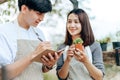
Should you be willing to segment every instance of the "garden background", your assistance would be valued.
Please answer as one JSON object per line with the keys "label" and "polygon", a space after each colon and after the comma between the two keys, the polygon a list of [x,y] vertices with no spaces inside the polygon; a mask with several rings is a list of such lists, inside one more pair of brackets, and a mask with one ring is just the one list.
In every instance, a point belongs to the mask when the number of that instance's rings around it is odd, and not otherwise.
{"label": "garden background", "polygon": [[[107,52],[109,56],[109,53],[114,51],[112,42],[120,42],[120,9],[119,11],[120,4],[119,6],[120,0],[51,0],[53,7],[53,8],[52,12],[48,13],[45,17],[44,21],[41,23],[40,23],[38,27],[43,30],[43,31],[45,34],[47,40],[51,41],[54,49],[56,50],[57,46],[64,41],[65,34],[65,30],[67,13],[74,8],[77,7],[81,8],[85,10],[89,16],[92,27],[96,40],[100,42],[101,43],[107,43],[107,49],[102,53]],[[16,18],[16,17],[18,13],[17,0],[0,0],[0,23],[3,23],[11,21]],[[103,80],[119,80],[120,78],[120,67],[118,66],[116,66],[115,62],[113,63],[107,64],[109,63],[103,62],[105,63],[106,71],[105,79]],[[57,78],[55,75],[55,68],[48,73],[44,74],[45,78],[45,80],[57,80]],[[107,57],[108,56],[104,57],[107,58]],[[111,62],[111,59],[110,60]]]}

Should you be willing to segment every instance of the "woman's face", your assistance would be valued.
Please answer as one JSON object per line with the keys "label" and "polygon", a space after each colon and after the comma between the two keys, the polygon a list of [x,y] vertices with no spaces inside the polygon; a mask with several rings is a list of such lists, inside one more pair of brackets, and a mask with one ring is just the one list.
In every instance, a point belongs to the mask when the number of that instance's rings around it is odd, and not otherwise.
{"label": "woman's face", "polygon": [[70,36],[80,36],[80,33],[82,29],[81,23],[80,23],[77,15],[73,13],[68,16],[67,24],[67,28],[68,32],[72,35]]}

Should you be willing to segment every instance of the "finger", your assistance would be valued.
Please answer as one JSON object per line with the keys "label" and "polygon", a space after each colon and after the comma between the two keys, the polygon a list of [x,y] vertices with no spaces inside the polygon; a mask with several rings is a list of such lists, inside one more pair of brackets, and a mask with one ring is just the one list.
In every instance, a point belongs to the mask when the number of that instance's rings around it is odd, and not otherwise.
{"label": "finger", "polygon": [[82,54],[84,54],[84,51],[78,49],[78,51]]}
{"label": "finger", "polygon": [[63,51],[59,52],[57,52],[58,56],[60,57],[63,53]]}
{"label": "finger", "polygon": [[48,56],[51,61],[54,61],[54,56],[50,53],[48,53]]}
{"label": "finger", "polygon": [[82,60],[81,56],[77,55],[74,56],[76,60],[81,61]]}
{"label": "finger", "polygon": [[70,47],[69,50],[75,50],[75,47]]}
{"label": "finger", "polygon": [[77,49],[75,49],[75,51],[80,53],[80,55],[84,55],[85,54],[84,51]]}
{"label": "finger", "polygon": [[45,64],[47,63],[42,57],[41,60],[44,65]]}
{"label": "finger", "polygon": [[81,56],[79,57],[82,59],[85,57]]}
{"label": "finger", "polygon": [[68,52],[72,52],[73,50],[74,49],[70,48],[69,47]]}
{"label": "finger", "polygon": [[71,54],[68,54],[68,56],[73,57],[75,55]]}
{"label": "finger", "polygon": [[61,55],[56,52],[55,53],[55,61],[56,59],[57,61],[60,56]]}
{"label": "finger", "polygon": [[74,51],[75,55],[80,55],[81,54],[80,51]]}
{"label": "finger", "polygon": [[77,48],[75,50],[78,52],[82,51],[81,50]]}
{"label": "finger", "polygon": [[49,60],[47,57],[43,55],[42,57],[47,63]]}
{"label": "finger", "polygon": [[74,52],[73,51],[69,51],[68,56],[73,57],[74,56]]}
{"label": "finger", "polygon": [[64,48],[59,50],[58,49],[57,53],[63,52],[64,50]]}
{"label": "finger", "polygon": [[54,65],[52,64],[55,63],[51,60],[47,58],[42,58],[42,60],[43,64],[44,64],[48,66]]}
{"label": "finger", "polygon": [[75,52],[75,56],[79,58],[80,56],[80,59],[82,55],[83,56],[80,51],[76,52],[78,51],[73,51]]}
{"label": "finger", "polygon": [[74,48],[73,44],[71,47],[70,45],[70,48]]}
{"label": "finger", "polygon": [[74,54],[74,51],[70,50],[68,50],[68,54]]}

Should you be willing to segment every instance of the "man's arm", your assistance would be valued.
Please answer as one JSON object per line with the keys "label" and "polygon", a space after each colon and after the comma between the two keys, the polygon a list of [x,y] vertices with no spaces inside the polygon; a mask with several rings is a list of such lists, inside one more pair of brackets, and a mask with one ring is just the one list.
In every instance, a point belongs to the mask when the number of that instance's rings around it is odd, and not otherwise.
{"label": "man's arm", "polygon": [[32,62],[32,54],[29,55],[11,64],[6,65],[6,67],[7,75],[8,79],[12,79],[20,74],[22,73],[20,72],[23,72]]}
{"label": "man's arm", "polygon": [[17,76],[23,72],[33,61],[36,56],[38,56],[38,54],[39,54],[43,51],[47,49],[49,49],[50,43],[48,42],[41,42],[37,47],[35,50],[35,51],[32,52],[28,55],[15,62],[11,64],[6,65],[7,75],[8,73],[8,78],[11,79]]}
{"label": "man's arm", "polygon": [[[5,68],[7,72],[8,79],[11,79],[15,77],[21,73],[31,62],[31,55],[32,57],[31,53],[30,55],[23,58],[13,63],[12,64],[13,59],[10,58],[12,57],[8,56],[11,54],[12,55],[16,53],[11,53],[11,49],[12,51],[11,46],[12,45],[8,44],[9,42],[7,41],[9,41],[5,35],[4,34],[0,34],[0,63],[1,65],[5,65]],[[2,70],[4,68],[1,68],[1,78],[3,73]]]}

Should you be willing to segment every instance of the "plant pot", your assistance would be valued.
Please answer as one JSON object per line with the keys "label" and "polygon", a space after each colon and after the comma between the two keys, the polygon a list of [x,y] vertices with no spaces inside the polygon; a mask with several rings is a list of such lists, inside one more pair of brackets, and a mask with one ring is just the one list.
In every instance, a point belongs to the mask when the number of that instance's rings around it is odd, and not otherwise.
{"label": "plant pot", "polygon": [[102,50],[102,51],[106,51],[107,49],[107,43],[100,43]]}
{"label": "plant pot", "polygon": [[79,44],[75,44],[75,48],[79,48],[77,49],[84,51],[84,48],[82,44],[78,43]]}
{"label": "plant pot", "polygon": [[114,49],[118,47],[120,47],[120,42],[112,42],[113,46],[113,50]]}

